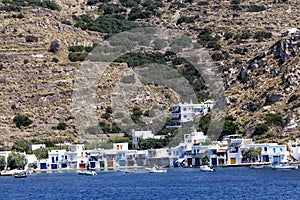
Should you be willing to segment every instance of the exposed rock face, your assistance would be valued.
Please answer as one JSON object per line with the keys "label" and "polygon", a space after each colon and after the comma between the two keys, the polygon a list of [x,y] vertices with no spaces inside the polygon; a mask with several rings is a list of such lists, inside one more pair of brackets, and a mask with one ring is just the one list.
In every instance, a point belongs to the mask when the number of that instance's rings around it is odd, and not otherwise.
{"label": "exposed rock face", "polygon": [[[218,63],[220,70],[224,72],[224,78],[227,83],[228,107],[228,115],[234,116],[242,125],[245,133],[252,133],[256,124],[264,122],[266,113],[275,113],[283,117],[287,124],[299,123],[300,109],[299,98],[292,101],[288,101],[293,94],[299,94],[300,68],[299,55],[300,37],[294,28],[291,37],[282,37],[278,30],[285,30],[291,27],[299,27],[300,7],[298,0],[280,1],[260,1],[255,3],[267,6],[267,10],[263,12],[250,13],[245,10],[234,10],[228,1],[207,0],[209,5],[198,5],[198,0],[191,3],[183,2],[186,6],[175,8],[170,7],[176,1],[162,1],[166,5],[160,10],[161,16],[154,16],[147,20],[137,19],[138,23],[149,25],[169,28],[187,33],[194,39],[198,39],[199,33],[206,27],[210,27],[212,31],[210,36],[215,38],[221,49],[217,50],[209,49],[212,54],[216,52],[227,58]],[[72,15],[87,14],[96,18],[102,11],[98,11],[98,6],[88,6],[86,0],[62,0],[57,2],[61,7],[61,12],[52,11],[38,8],[27,8],[22,11],[25,17],[21,19],[12,18],[12,13],[0,11],[0,45],[0,61],[3,65],[0,76],[0,140],[10,143],[20,138],[30,139],[34,138],[41,139],[60,137],[64,140],[77,140],[79,133],[74,121],[70,106],[72,99],[74,80],[80,66],[79,62],[73,63],[68,60],[68,47],[74,45],[90,46],[95,43],[103,42],[104,34],[80,29],[75,27]],[[161,87],[147,86],[139,89],[128,103],[129,109],[135,106],[139,107],[143,110],[147,110],[154,102],[166,107],[177,98],[174,92]],[[113,94],[113,87],[119,79],[120,70],[131,71],[125,65],[120,68],[113,67],[106,73],[104,78],[100,80],[97,93],[95,110],[98,118],[105,112],[105,108],[111,104],[110,98]],[[244,39],[240,38],[241,32],[248,32],[254,35],[258,30],[262,30],[273,33],[273,37],[258,43],[254,38]],[[27,114],[34,122],[28,127],[16,128],[11,119],[18,114]],[[57,54],[48,51],[50,43],[56,39],[60,45]],[[68,124],[67,130],[60,131],[53,129],[61,120]],[[177,24],[179,17],[196,17],[194,22]],[[26,42],[25,37],[31,35],[38,37],[38,42]],[[251,1],[243,1],[240,7],[246,7]],[[62,24],[63,19],[70,21],[71,25]],[[274,128],[279,134],[283,131],[279,126]],[[236,53],[236,49],[242,49],[241,53]],[[109,118],[108,123],[112,123],[113,119]],[[119,1],[110,1],[110,3],[119,3]],[[296,129],[291,124],[286,126]]]}

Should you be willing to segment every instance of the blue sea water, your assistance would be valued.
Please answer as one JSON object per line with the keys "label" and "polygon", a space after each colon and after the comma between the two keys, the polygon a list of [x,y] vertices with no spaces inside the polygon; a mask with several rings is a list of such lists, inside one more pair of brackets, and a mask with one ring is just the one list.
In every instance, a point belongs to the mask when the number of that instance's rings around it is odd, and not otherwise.
{"label": "blue sea water", "polygon": [[39,173],[30,175],[24,179],[17,179],[13,177],[0,177],[0,199],[31,199],[101,199],[139,199],[143,200],[150,199],[173,199],[177,200],[204,199],[296,199],[300,199],[300,170],[280,171],[273,170],[269,168],[261,169],[237,168],[217,168],[216,172],[212,173],[204,173],[195,168],[186,169],[182,168],[170,168],[167,173],[158,174],[142,173],[127,173],[115,171],[97,171],[98,176],[81,176],[74,172]]}

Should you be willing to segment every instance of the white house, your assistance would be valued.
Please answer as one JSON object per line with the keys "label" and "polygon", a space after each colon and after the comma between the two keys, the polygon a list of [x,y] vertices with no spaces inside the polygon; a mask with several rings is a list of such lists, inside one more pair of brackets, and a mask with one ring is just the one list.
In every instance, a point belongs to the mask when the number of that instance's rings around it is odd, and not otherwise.
{"label": "white house", "polygon": [[181,166],[185,160],[184,155],[185,150],[186,148],[186,144],[184,143],[180,143],[179,145],[175,147],[171,147],[169,151],[170,152],[169,155],[169,165],[170,167],[174,167]]}
{"label": "white house", "polygon": [[249,144],[248,147],[251,148],[260,148],[262,149],[261,153],[261,157],[260,161],[263,162],[279,163],[280,162],[284,160],[286,160],[286,156],[290,153],[287,150],[286,145],[280,145],[276,143],[265,143],[261,144]]}
{"label": "white house", "polygon": [[203,115],[204,115],[211,109],[212,109],[215,102],[216,101],[210,100],[209,100],[200,104],[186,103],[181,103],[172,106],[171,116],[174,123],[174,124],[178,124],[188,122],[193,121],[198,118],[199,118]]}
{"label": "white house", "polygon": [[205,136],[203,132],[198,132],[195,130],[190,134],[184,134],[184,142],[187,143],[191,143],[195,145],[196,144],[202,143],[207,141],[207,136]]}
{"label": "white house", "polygon": [[46,148],[46,145],[44,144],[31,144],[30,146],[30,150],[33,150],[31,151],[43,148]]}
{"label": "white house", "polygon": [[61,168],[61,161],[67,157],[65,157],[66,155],[66,150],[64,149],[62,150],[54,150],[48,151],[48,167],[49,165],[51,169],[57,169]]}
{"label": "white house", "polygon": [[241,138],[239,139],[231,139],[228,141],[227,158],[227,164],[241,164],[243,159],[242,152],[243,149],[247,149],[248,145],[252,144],[252,140],[250,139],[245,139]]}
{"label": "white house", "polygon": [[140,139],[150,139],[148,138],[160,139],[164,137],[164,136],[159,135],[155,135],[151,132],[153,131],[135,131],[133,128],[132,133],[132,148],[134,149],[138,147],[138,143]]}
{"label": "white house", "polygon": [[298,145],[291,145],[291,152],[290,152],[293,157],[298,161],[300,161],[300,146]]}

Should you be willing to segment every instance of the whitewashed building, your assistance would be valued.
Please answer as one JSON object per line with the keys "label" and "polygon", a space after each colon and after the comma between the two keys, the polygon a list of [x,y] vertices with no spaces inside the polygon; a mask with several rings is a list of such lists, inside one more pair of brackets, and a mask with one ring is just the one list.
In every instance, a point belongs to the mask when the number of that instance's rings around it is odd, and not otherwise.
{"label": "whitewashed building", "polygon": [[261,155],[260,162],[265,162],[278,163],[284,160],[286,160],[287,155],[289,155],[289,153],[287,150],[286,145],[280,145],[276,143],[264,143],[260,144],[249,144],[248,147],[251,148],[261,148]]}
{"label": "whitewashed building", "polygon": [[187,103],[181,103],[172,106],[171,116],[174,123],[174,124],[178,124],[188,122],[195,121],[193,120],[199,118],[203,115],[204,115],[213,108],[215,101],[211,100],[208,100],[204,102],[199,104]]}
{"label": "whitewashed building", "polygon": [[227,164],[241,164],[243,159],[242,150],[248,148],[248,145],[252,144],[252,140],[250,139],[246,139],[240,138],[242,139],[231,139],[228,141],[227,158]]}
{"label": "whitewashed building", "polygon": [[203,134],[205,133],[201,132],[197,132],[195,129],[192,133],[188,134],[184,134],[184,141],[187,145],[187,143],[191,143],[195,145],[196,144],[203,143],[207,141],[207,136]]}

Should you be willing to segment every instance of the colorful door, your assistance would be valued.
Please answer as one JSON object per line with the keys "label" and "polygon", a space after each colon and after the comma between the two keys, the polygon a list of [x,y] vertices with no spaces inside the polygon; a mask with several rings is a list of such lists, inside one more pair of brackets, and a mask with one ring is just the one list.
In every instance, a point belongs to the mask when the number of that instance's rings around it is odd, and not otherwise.
{"label": "colorful door", "polygon": [[236,158],[231,158],[230,161],[231,159],[231,164],[236,164]]}

